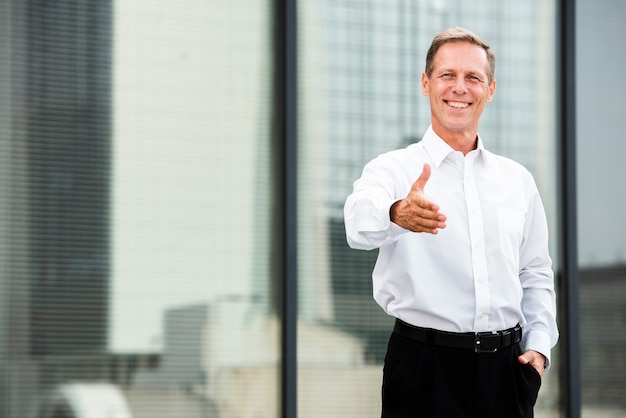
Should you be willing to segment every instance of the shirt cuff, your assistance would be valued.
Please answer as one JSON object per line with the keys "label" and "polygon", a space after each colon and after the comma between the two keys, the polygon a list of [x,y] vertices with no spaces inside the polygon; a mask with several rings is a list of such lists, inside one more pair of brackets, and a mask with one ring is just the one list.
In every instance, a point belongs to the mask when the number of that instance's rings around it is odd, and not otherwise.
{"label": "shirt cuff", "polygon": [[540,330],[531,330],[526,331],[524,338],[524,346],[525,350],[532,350],[536,351],[540,353],[546,357],[546,371],[550,368],[551,358],[551,340],[550,335],[546,331]]}
{"label": "shirt cuff", "polygon": [[390,237],[395,238],[401,235],[411,231],[408,230],[403,228],[391,221],[390,220],[389,235]]}

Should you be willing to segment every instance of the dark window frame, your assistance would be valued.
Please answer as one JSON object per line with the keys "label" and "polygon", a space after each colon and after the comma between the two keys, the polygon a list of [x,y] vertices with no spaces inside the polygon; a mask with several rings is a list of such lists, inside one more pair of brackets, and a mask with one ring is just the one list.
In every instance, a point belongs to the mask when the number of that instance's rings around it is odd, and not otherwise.
{"label": "dark window frame", "polygon": [[298,314],[297,267],[297,122],[298,107],[297,70],[298,53],[297,46],[297,0],[278,0],[274,3],[275,35],[275,124],[278,155],[279,174],[278,178],[280,202],[278,206],[282,221],[279,246],[281,250],[282,262],[280,269],[280,287],[279,309],[282,324],[281,347],[282,360],[280,376],[281,399],[280,404],[283,418],[297,418],[297,318]]}
{"label": "dark window frame", "polygon": [[581,408],[579,320],[578,282],[577,238],[576,154],[576,9],[576,0],[560,0],[558,4],[557,17],[558,39],[560,52],[557,78],[560,82],[558,88],[560,123],[560,186],[561,193],[559,197],[560,207],[559,211],[560,227],[560,270],[557,275],[558,281],[558,303],[559,325],[561,333],[560,343],[562,358],[559,378],[561,389],[561,409],[568,418],[580,418]]}

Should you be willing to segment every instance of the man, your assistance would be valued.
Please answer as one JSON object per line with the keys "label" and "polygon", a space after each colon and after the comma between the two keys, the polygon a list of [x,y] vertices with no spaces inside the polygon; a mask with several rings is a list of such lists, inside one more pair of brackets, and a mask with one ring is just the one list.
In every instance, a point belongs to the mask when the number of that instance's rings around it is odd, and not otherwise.
{"label": "man", "polygon": [[479,119],[486,104],[492,100],[496,86],[494,77],[495,57],[488,44],[468,30],[458,27],[445,30],[435,37],[427,54],[426,67],[421,79],[422,93],[430,99],[431,125],[420,142],[379,156],[366,165],[344,207],[347,241],[352,248],[368,250],[380,248],[373,274],[374,299],[389,314],[396,318],[384,364],[382,395],[382,417],[387,418],[410,417],[531,417],[543,374],[549,365],[551,349],[559,338],[555,318],[556,305],[545,212],[533,178],[520,164],[487,151],[478,132]]}

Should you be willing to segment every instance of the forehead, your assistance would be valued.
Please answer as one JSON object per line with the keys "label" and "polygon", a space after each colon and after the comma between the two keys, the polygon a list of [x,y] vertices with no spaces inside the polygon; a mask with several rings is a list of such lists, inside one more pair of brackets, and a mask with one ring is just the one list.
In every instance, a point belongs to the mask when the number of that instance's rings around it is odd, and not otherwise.
{"label": "forehead", "polygon": [[438,49],[434,59],[434,70],[449,70],[481,72],[486,74],[489,64],[486,51],[482,47],[468,42],[462,41],[460,42],[449,42],[444,44]]}

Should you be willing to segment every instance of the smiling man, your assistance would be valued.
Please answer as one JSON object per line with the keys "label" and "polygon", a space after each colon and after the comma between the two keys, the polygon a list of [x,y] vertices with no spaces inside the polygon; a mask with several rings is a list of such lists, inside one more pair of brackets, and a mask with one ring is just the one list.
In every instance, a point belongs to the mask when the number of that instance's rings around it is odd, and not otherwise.
{"label": "smiling man", "polygon": [[375,301],[396,320],[390,339],[384,366],[382,396],[382,418],[419,417],[467,417],[522,418],[532,417],[543,374],[549,367],[551,350],[558,340],[555,296],[545,212],[533,176],[520,164],[487,151],[478,131],[479,119],[487,103],[491,102],[496,88],[494,53],[486,42],[466,29],[456,27],[445,30],[434,38],[426,58],[426,68],[421,80],[423,94],[430,99],[431,125],[420,142],[379,156],[366,165],[344,207],[347,242],[353,248],[367,250],[378,248],[379,254],[372,276]]}

